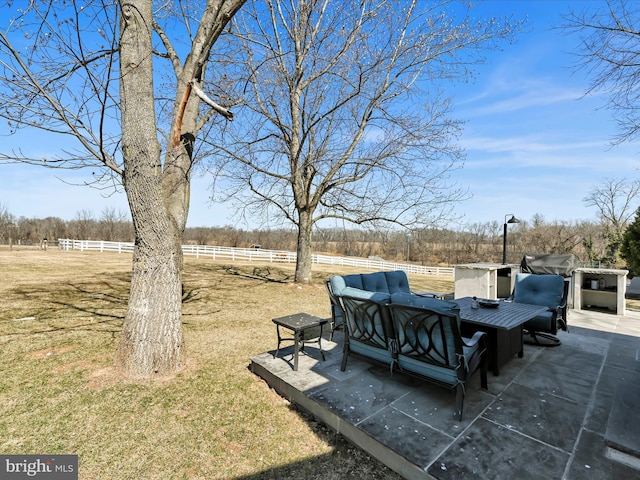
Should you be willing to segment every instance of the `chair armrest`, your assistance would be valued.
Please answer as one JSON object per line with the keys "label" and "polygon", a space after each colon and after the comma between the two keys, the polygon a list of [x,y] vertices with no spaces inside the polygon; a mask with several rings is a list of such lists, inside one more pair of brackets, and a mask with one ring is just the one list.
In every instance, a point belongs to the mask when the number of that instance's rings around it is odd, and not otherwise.
{"label": "chair armrest", "polygon": [[438,298],[440,295],[439,293],[427,291],[411,291],[410,293],[417,296],[422,297],[434,298]]}
{"label": "chair armrest", "polygon": [[565,298],[564,297],[562,301],[555,309],[555,311],[556,315],[560,314],[565,311],[565,310],[567,307],[567,299]]}
{"label": "chair armrest", "polygon": [[476,331],[473,336],[469,339],[468,338],[468,342],[462,341],[463,345],[467,347],[472,347],[476,345],[477,344],[479,344],[481,348],[484,348],[486,339],[486,332]]}
{"label": "chair armrest", "polygon": [[567,306],[567,296],[563,295],[563,297],[559,305],[560,308],[563,308]]}
{"label": "chair armrest", "polygon": [[560,326],[560,330],[561,329],[565,331],[568,331],[567,318],[566,319],[567,313],[567,300],[568,299],[564,298],[561,304],[557,307],[555,312],[554,319]]}

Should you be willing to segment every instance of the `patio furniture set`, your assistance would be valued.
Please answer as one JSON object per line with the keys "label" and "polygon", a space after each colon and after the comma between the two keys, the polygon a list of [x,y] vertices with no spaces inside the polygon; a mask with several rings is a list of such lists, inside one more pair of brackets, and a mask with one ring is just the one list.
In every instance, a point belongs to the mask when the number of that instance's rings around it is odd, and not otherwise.
{"label": "patio furniture set", "polygon": [[465,392],[470,378],[476,371],[480,372],[481,387],[487,389],[487,370],[491,369],[494,375],[499,375],[500,368],[515,355],[523,357],[523,335],[528,332],[536,342],[541,333],[547,345],[558,345],[557,341],[548,343],[559,326],[566,329],[566,291],[562,275],[517,274],[513,296],[510,300],[484,301],[469,297],[446,301],[434,293],[412,292],[406,272],[399,270],[330,277],[325,283],[330,298],[332,315],[330,319],[323,319],[303,313],[272,319],[278,328],[278,353],[281,341],[285,340],[280,333],[281,326],[294,332],[294,370],[298,370],[298,352],[310,341],[317,341],[324,360],[320,340],[323,326],[329,321],[331,340],[336,329],[344,329],[343,355],[341,369],[345,370],[350,356],[355,355],[388,366],[391,376],[396,372],[403,372],[452,389],[455,393],[454,419],[461,421]]}

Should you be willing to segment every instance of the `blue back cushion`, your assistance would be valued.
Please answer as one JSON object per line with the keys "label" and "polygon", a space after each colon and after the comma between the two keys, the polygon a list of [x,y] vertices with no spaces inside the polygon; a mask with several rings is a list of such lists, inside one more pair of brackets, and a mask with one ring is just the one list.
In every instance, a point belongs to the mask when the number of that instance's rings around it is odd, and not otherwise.
{"label": "blue back cushion", "polygon": [[[408,276],[405,271],[399,270],[398,271],[382,272],[377,272],[366,274],[355,274],[340,276],[333,276],[330,280],[333,291],[335,295],[340,295],[345,294],[344,289],[350,287],[354,289],[391,294],[401,292],[409,293],[410,291]],[[348,295],[353,295],[353,293],[348,293]]]}
{"label": "blue back cushion", "polygon": [[545,306],[551,309],[555,309],[561,303],[564,292],[564,279],[561,275],[545,274],[537,274],[517,273],[514,288],[514,302]]}
{"label": "blue back cushion", "polygon": [[336,293],[340,294],[339,291],[346,287],[350,287],[359,289],[364,290],[362,279],[360,274],[353,274],[351,275],[339,276],[335,276],[331,278],[332,286],[335,282],[336,284],[335,286],[340,290]]}
{"label": "blue back cushion", "polygon": [[369,291],[389,293],[389,290],[385,274],[384,272],[376,272],[369,274],[362,274],[361,276],[362,288]]}
{"label": "blue back cushion", "polygon": [[392,294],[403,292],[406,293],[410,293],[409,280],[406,272],[402,270],[384,272],[386,280],[388,291],[391,295]]}
{"label": "blue back cushion", "polygon": [[453,366],[457,365],[456,352],[456,340],[450,319],[454,318],[459,327],[459,308],[456,303],[404,294],[393,294],[391,306],[392,317],[401,353],[436,364]]}

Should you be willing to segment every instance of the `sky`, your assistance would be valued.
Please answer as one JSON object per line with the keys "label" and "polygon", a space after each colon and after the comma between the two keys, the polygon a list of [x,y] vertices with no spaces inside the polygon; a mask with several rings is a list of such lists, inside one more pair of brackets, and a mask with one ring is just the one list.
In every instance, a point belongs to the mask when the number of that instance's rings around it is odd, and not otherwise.
{"label": "sky", "polygon": [[466,121],[461,141],[467,155],[465,167],[454,176],[463,185],[467,184],[473,197],[457,209],[468,223],[496,220],[503,224],[506,214],[515,214],[517,218],[527,220],[538,214],[548,221],[597,220],[596,209],[585,205],[584,198],[606,178],[617,177],[637,179],[640,163],[638,143],[612,147],[612,140],[616,133],[616,124],[605,106],[607,98],[601,95],[584,96],[590,83],[586,73],[575,69],[578,38],[554,27],[562,23],[561,15],[567,13],[569,6],[576,12],[604,4],[596,0],[584,2],[549,0],[545,1],[489,1],[482,7],[493,14],[506,13],[510,10],[519,18],[527,15],[530,32],[518,36],[515,45],[507,45],[479,69],[475,84],[469,88],[461,88],[456,96],[457,116]]}
{"label": "sky", "polygon": [[[454,103],[453,117],[464,122],[459,144],[466,152],[464,167],[451,173],[451,180],[469,191],[470,198],[454,207],[460,225],[497,221],[501,224],[509,213],[526,222],[539,214],[548,222],[563,221],[597,220],[595,208],[586,206],[583,198],[606,178],[638,178],[640,144],[628,144],[612,147],[611,142],[616,132],[615,122],[606,108],[606,96],[583,96],[590,83],[585,72],[570,68],[578,61],[575,54],[578,38],[552,27],[561,24],[561,17],[570,7],[577,11],[603,3],[598,0],[585,1],[569,0],[488,0],[477,11],[486,16],[510,16],[527,20],[526,32],[518,35],[514,44],[505,44],[501,51],[492,52],[484,65],[476,67],[475,82],[454,85],[450,90]],[[110,195],[82,185],[88,176],[88,172],[70,172],[23,165],[0,165],[0,205],[16,217],[40,218],[55,216],[71,221],[80,211],[91,212],[97,219],[106,208],[128,213],[126,198],[123,192]],[[252,227],[238,223],[228,206],[210,203],[209,178],[198,176],[193,178],[191,205],[188,227],[233,225],[244,228]],[[24,132],[17,136],[0,137],[0,151],[19,145],[26,149],[45,149],[48,140],[41,140],[36,132]]]}

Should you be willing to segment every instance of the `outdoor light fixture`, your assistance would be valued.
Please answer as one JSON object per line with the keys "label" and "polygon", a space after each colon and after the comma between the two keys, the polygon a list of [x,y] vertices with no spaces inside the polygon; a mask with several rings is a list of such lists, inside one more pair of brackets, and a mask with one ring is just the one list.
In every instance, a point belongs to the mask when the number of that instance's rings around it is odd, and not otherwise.
{"label": "outdoor light fixture", "polygon": [[[505,214],[505,220],[503,228],[503,253],[502,264],[505,265],[506,263],[507,239],[507,224],[514,224],[521,222],[516,218],[514,214]],[[510,215],[511,217],[508,221],[507,218]]]}

